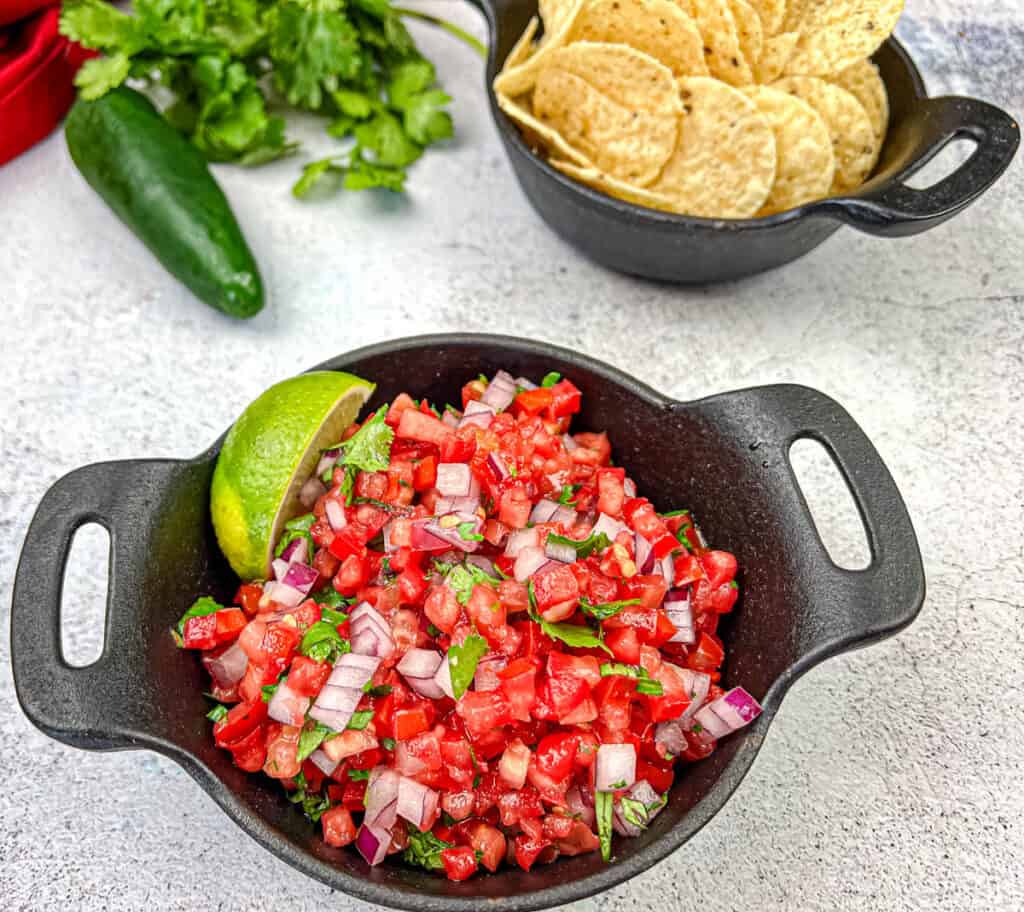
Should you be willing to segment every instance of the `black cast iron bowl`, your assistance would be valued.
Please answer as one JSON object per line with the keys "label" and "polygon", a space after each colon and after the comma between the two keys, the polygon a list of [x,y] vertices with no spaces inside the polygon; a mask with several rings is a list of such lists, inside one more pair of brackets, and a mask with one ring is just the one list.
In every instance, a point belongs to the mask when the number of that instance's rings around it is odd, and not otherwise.
{"label": "black cast iron bowl", "polygon": [[[878,236],[901,237],[925,231],[949,219],[982,195],[1010,164],[1020,141],[1020,127],[1007,113],[983,101],[965,97],[928,98],[920,74],[904,48],[890,37],[873,56],[888,90],[891,112],[889,131],[872,178],[851,194],[813,202],[769,217],[730,220],[689,217],[655,211],[615,199],[568,178],[533,152],[514,123],[499,109],[491,84],[507,55],[537,9],[537,0],[473,0],[488,20],[491,40],[485,78],[493,117],[519,183],[530,202],[549,226],[595,261],[622,273],[681,283],[705,283],[735,279],[772,269],[808,253],[844,224]],[[973,140],[977,145],[970,157],[949,175],[925,190],[912,189],[904,182],[957,137]]]}
{"label": "black cast iron bowl", "polygon": [[[229,598],[238,584],[215,544],[208,508],[209,483],[221,440],[192,460],[143,460],[93,464],[64,476],[46,493],[29,527],[16,576],[12,612],[12,659],[17,696],[29,719],[52,738],[90,750],[149,748],[176,760],[255,840],[294,867],[342,892],[388,906],[422,912],[497,910],[517,912],[565,904],[613,886],[646,869],[682,845],[722,808],[754,760],[787,689],[798,676],[830,656],[876,641],[911,623],[924,598],[923,569],[911,521],[893,481],[870,441],[842,408],[823,394],[791,384],[743,390],[688,403],[673,401],[607,365],[551,345],[497,336],[458,334],[412,338],[376,345],[330,360],[319,368],[346,370],[378,382],[371,406],[408,390],[436,401],[457,401],[464,378],[504,367],[515,375],[540,376],[553,369],[571,377],[584,393],[584,408],[574,427],[608,430],[616,457],[660,509],[691,506],[713,545],[735,552],[740,563],[743,598],[722,629],[727,651],[724,681],[747,688],[764,706],[763,716],[679,777],[665,810],[640,838],[616,840],[614,861],[606,866],[596,854],[563,859],[527,873],[512,869],[456,884],[393,860],[371,870],[353,850],[329,848],[274,781],[237,770],[229,754],[214,747],[207,718],[206,676],[195,654],[175,648],[168,629],[200,593]],[[73,534],[90,521],[106,527],[112,542],[104,649],[95,665],[72,669],[61,655],[59,631],[63,573]],[[855,573],[834,566],[821,542],[788,461],[790,445],[804,436],[819,440],[831,453],[855,498],[870,542],[871,566]]]}

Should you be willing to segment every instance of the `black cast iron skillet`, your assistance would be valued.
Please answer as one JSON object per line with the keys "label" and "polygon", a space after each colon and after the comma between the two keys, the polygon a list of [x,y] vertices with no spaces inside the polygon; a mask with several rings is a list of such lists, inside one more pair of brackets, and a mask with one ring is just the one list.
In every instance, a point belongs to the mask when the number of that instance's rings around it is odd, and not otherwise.
{"label": "black cast iron skillet", "polygon": [[[809,252],[844,224],[878,236],[901,237],[925,231],[954,216],[984,193],[1010,164],[1020,141],[1020,127],[1006,112],[979,100],[963,97],[928,98],[921,76],[904,48],[892,37],[873,56],[888,89],[891,111],[889,130],[873,177],[853,194],[813,202],[769,217],[735,220],[695,218],[664,213],[617,200],[568,178],[531,151],[515,124],[499,109],[490,83],[537,8],[536,0],[473,0],[488,19],[491,41],[485,80],[493,117],[516,175],[528,199],[551,228],[594,260],[617,271],[653,279],[685,283],[705,283],[739,278],[780,266]],[[924,190],[910,189],[904,181],[956,138],[972,139],[977,145],[970,158],[938,183]]]}
{"label": "black cast iron skillet", "polygon": [[[720,809],[747,772],[789,687],[798,676],[826,658],[888,636],[913,621],[925,596],[922,564],[910,518],[888,471],[862,431],[838,404],[812,389],[787,385],[750,389],[686,403],[671,400],[607,365],[551,345],[497,336],[455,334],[414,338],[376,345],[330,360],[320,368],[348,370],[379,383],[371,405],[387,401],[405,389],[439,402],[457,401],[464,378],[504,367],[515,375],[540,376],[553,369],[571,377],[584,393],[584,409],[574,427],[608,430],[618,460],[660,508],[692,507],[711,543],[738,555],[744,598],[722,629],[727,648],[726,683],[745,686],[765,707],[757,722],[724,742],[711,758],[688,768],[671,791],[668,807],[641,838],[616,840],[614,862],[605,865],[596,854],[560,860],[527,873],[511,869],[455,884],[392,860],[371,871],[354,850],[329,848],[274,781],[237,770],[229,754],[214,747],[207,718],[206,676],[194,654],[176,648],[167,630],[200,593],[229,598],[238,584],[217,549],[208,514],[209,483],[220,441],[192,460],[142,460],[95,464],[72,472],[47,491],[30,525],[17,571],[12,610],[12,658],[17,697],[31,721],[54,739],[90,750],[151,748],[182,765],[241,827],[278,857],[336,889],[384,905],[423,912],[495,910],[516,912],[559,905],[596,893],[645,870],[687,841]],[[69,668],[60,651],[60,608],[64,568],[74,531],[90,521],[104,525],[112,538],[106,635],[101,659],[87,668]],[[787,458],[791,443],[804,436],[819,440],[832,454],[853,494],[867,531],[873,562],[856,573],[833,566],[818,535]]]}

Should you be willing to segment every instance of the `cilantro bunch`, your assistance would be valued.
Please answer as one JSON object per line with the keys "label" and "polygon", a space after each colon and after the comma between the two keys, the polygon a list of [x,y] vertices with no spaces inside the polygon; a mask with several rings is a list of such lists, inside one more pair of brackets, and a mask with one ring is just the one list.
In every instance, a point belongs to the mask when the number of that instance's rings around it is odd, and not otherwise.
{"label": "cilantro bunch", "polygon": [[[437,85],[434,66],[419,53],[401,18],[405,15],[427,16],[391,7],[389,0],[133,0],[131,15],[101,0],[66,0],[61,19],[62,34],[105,55],[86,62],[75,80],[84,99],[96,99],[130,79],[142,83],[161,104],[165,117],[212,161],[257,165],[294,153],[298,145],[287,140],[283,118],[270,112],[269,102],[280,100],[295,108],[325,116],[327,133],[348,143],[339,154],[307,166],[293,191],[300,198],[331,174],[347,189],[384,188],[402,190],[408,168],[428,145],[453,135],[452,120],[445,107],[452,99]],[[447,23],[437,22],[479,48],[476,40]]]}

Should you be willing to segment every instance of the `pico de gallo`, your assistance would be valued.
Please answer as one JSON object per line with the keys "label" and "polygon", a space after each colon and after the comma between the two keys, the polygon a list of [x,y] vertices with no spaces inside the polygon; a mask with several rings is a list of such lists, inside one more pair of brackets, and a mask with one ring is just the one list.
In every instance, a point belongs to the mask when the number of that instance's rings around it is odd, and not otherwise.
{"label": "pico de gallo", "polygon": [[198,650],[211,677],[213,737],[241,769],[277,779],[333,847],[353,844],[371,866],[398,852],[407,861],[459,881],[507,862],[526,870],[560,856],[599,851],[610,860],[613,834],[639,835],[662,810],[679,765],[707,758],[722,738],[758,717],[760,705],[741,687],[724,690],[719,676],[725,653],[716,626],[737,602],[736,559],[708,547],[688,510],[659,513],[613,457],[607,434],[569,431],[582,397],[574,383],[552,372],[539,385],[501,371],[465,384],[459,409],[399,395],[326,451],[300,494],[307,513],[289,521],[277,546],[270,579],[241,584],[232,607],[202,597],[188,610],[174,632],[183,647]]}

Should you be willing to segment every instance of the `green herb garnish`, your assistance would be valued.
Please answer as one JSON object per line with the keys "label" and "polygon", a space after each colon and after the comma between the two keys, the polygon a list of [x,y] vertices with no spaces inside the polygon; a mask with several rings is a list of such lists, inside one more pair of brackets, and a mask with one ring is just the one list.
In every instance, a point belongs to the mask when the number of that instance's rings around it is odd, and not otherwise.
{"label": "green herb garnish", "polygon": [[541,387],[546,388],[554,387],[561,379],[561,374],[557,372],[550,372],[544,376],[541,382]]}
{"label": "green herb garnish", "polygon": [[595,604],[585,597],[580,598],[580,607],[583,613],[601,622],[617,614],[623,609],[630,606],[641,604],[641,600],[638,598]]}
{"label": "green herb garnish", "polygon": [[442,870],[441,853],[446,849],[453,848],[454,844],[440,840],[431,832],[422,832],[412,826],[408,826],[409,843],[403,854],[403,859],[408,863],[422,867],[428,870]]}
{"label": "green herb garnish", "polygon": [[539,624],[544,634],[553,639],[559,640],[572,647],[581,648],[599,648],[612,655],[611,651],[604,643],[600,635],[600,629],[595,633],[590,627],[565,623],[552,623],[545,620],[541,617],[537,609],[536,599],[532,579],[528,583],[529,609],[530,617]]}
{"label": "green herb garnish", "polygon": [[349,769],[348,772],[348,778],[352,781],[361,781],[368,780],[370,776],[370,770]]}
{"label": "green herb garnish", "polygon": [[324,741],[338,734],[332,729],[320,722],[315,722],[313,728],[305,727],[299,735],[297,759],[300,763],[309,757]]}
{"label": "green herb garnish", "polygon": [[456,528],[460,538],[464,541],[471,542],[484,540],[484,536],[476,532],[476,523],[472,521],[461,522]]}
{"label": "green herb garnish", "polygon": [[601,551],[613,544],[604,532],[593,534],[582,540],[577,540],[556,534],[550,533],[547,538],[547,542],[562,545],[574,547],[578,559],[584,559],[589,557],[596,551]]}
{"label": "green herb garnish", "polygon": [[596,820],[598,828],[598,834],[600,842],[601,854],[604,861],[610,861],[611,853],[611,840],[613,828],[613,816],[614,812],[613,801],[613,795],[609,792],[597,791],[594,796]]}
{"label": "green herb garnish", "polygon": [[205,616],[224,610],[224,606],[209,597],[204,596],[196,600],[188,610],[184,613],[171,632],[175,635],[175,640],[179,647],[183,645],[184,628],[188,620],[194,617]]}
{"label": "green herb garnish", "polygon": [[206,715],[206,717],[216,723],[217,723],[224,719],[228,714],[229,710],[224,706],[220,704],[216,704]]}
{"label": "green herb garnish", "polygon": [[472,634],[460,645],[452,645],[448,651],[448,660],[454,697],[458,699],[465,693],[473,679],[479,660],[488,652],[488,646],[486,640],[477,634]]}
{"label": "green herb garnish", "polygon": [[303,636],[299,649],[301,654],[319,662],[330,661],[335,661],[342,655],[351,651],[350,643],[341,637],[336,628],[339,622],[333,623],[329,620],[320,620],[310,626]]}
{"label": "green herb garnish", "polygon": [[310,557],[314,554],[315,546],[310,530],[316,519],[314,513],[309,513],[294,518],[286,523],[281,537],[275,550],[275,557],[280,557],[288,545],[297,538],[306,538],[308,548],[307,552]]}
{"label": "green herb garnish", "polygon": [[352,716],[346,728],[349,730],[364,730],[372,720],[374,716],[374,710],[365,710],[355,712]]}

